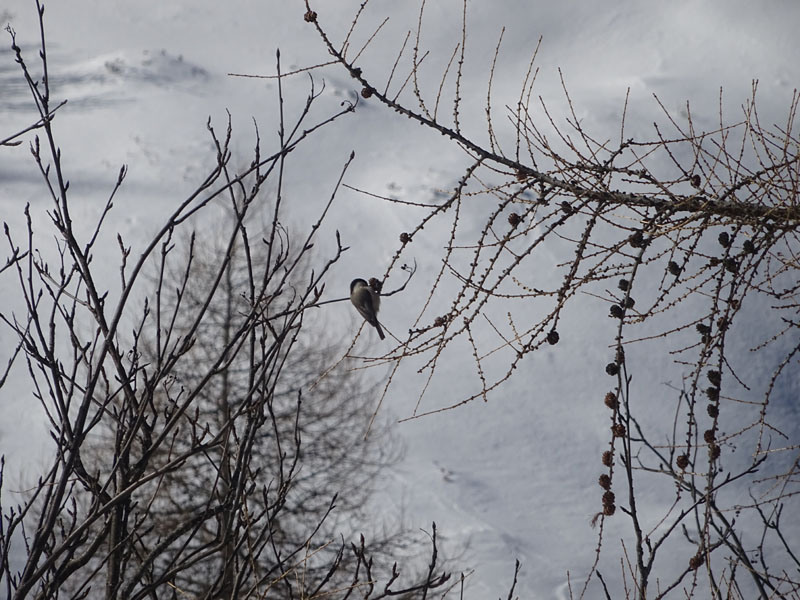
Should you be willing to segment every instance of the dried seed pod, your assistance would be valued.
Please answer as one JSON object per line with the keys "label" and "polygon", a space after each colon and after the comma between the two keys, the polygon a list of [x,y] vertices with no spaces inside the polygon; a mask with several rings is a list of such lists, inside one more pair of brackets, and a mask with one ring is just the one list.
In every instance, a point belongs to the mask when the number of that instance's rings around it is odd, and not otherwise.
{"label": "dried seed pod", "polygon": [[701,185],[701,180],[700,175],[696,174],[695,174],[691,176],[690,182],[692,186],[692,187],[697,188],[699,189]]}
{"label": "dried seed pod", "polygon": [[411,235],[406,232],[404,232],[400,234],[400,240],[403,245],[410,243],[412,239]]}
{"label": "dried seed pod", "polygon": [[752,241],[748,239],[743,244],[743,250],[747,253],[753,254],[757,251],[755,245]]}
{"label": "dried seed pod", "polygon": [[611,477],[607,474],[602,474],[599,478],[598,482],[600,486],[605,490],[609,490],[611,487]]}
{"label": "dried seed pod", "polygon": [[732,273],[737,273],[739,269],[739,264],[733,257],[729,257],[724,260],[724,266],[726,270]]}
{"label": "dried seed pod", "polygon": [[668,264],[668,270],[672,275],[676,276],[680,275],[680,274],[682,270],[680,266],[674,261],[670,261]]}
{"label": "dried seed pod", "polygon": [[607,516],[612,516],[615,512],[616,509],[614,504],[608,504],[603,506],[603,514]]}
{"label": "dried seed pod", "polygon": [[512,227],[516,227],[517,226],[521,223],[523,219],[522,218],[518,213],[514,212],[512,212],[508,217],[508,222]]}
{"label": "dried seed pod", "polygon": [[692,570],[697,570],[703,565],[705,561],[704,557],[702,553],[699,553],[689,559],[689,568]]}
{"label": "dried seed pod", "polygon": [[624,437],[626,433],[626,429],[624,425],[620,423],[615,423],[617,424],[612,425],[611,430],[614,437]]}
{"label": "dried seed pod", "polygon": [[719,400],[719,388],[713,387],[709,387],[705,389],[705,393],[710,400],[715,402]]}
{"label": "dried seed pod", "polygon": [[682,470],[685,470],[689,465],[689,457],[685,454],[680,454],[676,459],[676,466]]}
{"label": "dried seed pod", "polygon": [[715,443],[715,430],[713,429],[708,429],[704,431],[703,436],[705,442],[710,445]]}
{"label": "dried seed pod", "polygon": [[697,332],[703,335],[707,335],[711,333],[711,328],[709,325],[702,323],[698,323],[697,325],[696,323],[696,328]]}
{"label": "dried seed pod", "polygon": [[609,313],[611,317],[621,319],[624,315],[624,311],[622,307],[617,304],[611,305]]}
{"label": "dried seed pod", "polygon": [[629,289],[630,283],[627,279],[620,279],[618,283],[618,288],[623,291],[627,291]]}
{"label": "dried seed pod", "polygon": [[304,14],[304,20],[307,22],[316,22],[317,18],[317,14],[315,11],[309,10]]}
{"label": "dried seed pod", "polygon": [[726,231],[722,231],[718,236],[718,243],[724,247],[730,246],[731,240],[729,233]]}
{"label": "dried seed pod", "polygon": [[632,297],[628,296],[630,297],[625,298],[623,302],[624,309],[625,308],[631,308],[635,305],[635,301]]}
{"label": "dried seed pod", "polygon": [[715,444],[713,444],[709,446],[709,453],[711,460],[715,460],[719,458],[721,454],[721,450],[719,445]]}
{"label": "dried seed pod", "polygon": [[613,464],[613,453],[609,450],[603,452],[601,461],[604,466],[611,467]]}
{"label": "dried seed pod", "polygon": [[629,238],[629,242],[633,248],[641,248],[647,245],[647,243],[642,232],[641,231],[637,231]]}
{"label": "dried seed pod", "polygon": [[612,410],[616,410],[618,407],[618,401],[615,392],[608,392],[605,396],[604,401],[605,405]]}
{"label": "dried seed pod", "polygon": [[611,376],[616,376],[619,372],[619,367],[617,363],[613,362],[612,363],[608,363],[605,368],[606,373]]}
{"label": "dried seed pod", "polygon": [[558,333],[555,329],[552,329],[548,334],[546,338],[548,344],[553,345],[557,344],[560,338],[559,334]]}
{"label": "dried seed pod", "polygon": [[373,95],[374,91],[371,87],[367,87],[365,86],[361,91],[361,96],[366,99],[370,98]]}
{"label": "dried seed pod", "polygon": [[721,373],[716,370],[710,370],[707,374],[708,380],[715,386],[719,387],[721,383]]}
{"label": "dried seed pod", "polygon": [[717,418],[719,414],[719,410],[717,405],[713,404],[709,404],[707,407],[707,412],[710,417],[715,419]]}

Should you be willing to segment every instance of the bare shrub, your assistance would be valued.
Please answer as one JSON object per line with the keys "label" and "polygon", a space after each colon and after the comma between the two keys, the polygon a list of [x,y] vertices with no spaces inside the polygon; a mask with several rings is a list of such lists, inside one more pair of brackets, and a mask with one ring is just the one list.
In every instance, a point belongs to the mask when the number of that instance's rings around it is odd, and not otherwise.
{"label": "bare shrub", "polygon": [[[57,108],[51,105],[42,7],[39,3],[42,79],[34,79],[11,30],[12,48],[40,116],[28,129],[4,138],[7,145],[32,132],[31,149],[50,199],[49,228],[27,217],[27,231],[4,230],[9,256],[0,271],[4,285],[15,285],[25,310],[21,315],[0,308],[0,319],[18,341],[0,385],[16,362],[27,367],[30,387],[47,417],[54,450],[51,462],[26,495],[0,496],[0,578],[9,598],[95,597],[118,598],[171,597],[222,598],[285,597],[421,595],[445,585],[450,577],[440,570],[434,525],[428,569],[420,576],[398,532],[379,532],[375,543],[343,538],[366,528],[359,520],[376,473],[394,457],[384,437],[363,440],[371,415],[363,410],[372,390],[352,371],[335,372],[314,386],[340,349],[320,334],[318,310],[329,271],[346,249],[338,238],[330,255],[318,256],[311,251],[341,182],[335,182],[306,233],[290,232],[283,224],[283,170],[292,150],[330,123],[353,111],[347,103],[336,113],[310,123],[309,110],[318,95],[313,86],[305,104],[284,109],[282,87],[278,85],[280,124],[274,151],[265,156],[259,139],[248,167],[236,173],[231,167],[231,126],[221,136],[209,122],[208,130],[216,150],[216,163],[197,189],[178,204],[138,257],[118,234],[120,290],[112,292],[97,263],[108,261],[109,249],[99,245],[113,200],[127,173],[123,166],[95,229],[82,236],[70,213],[74,205],[52,124]],[[228,213],[216,235],[200,230],[200,237],[214,243],[198,246],[195,230],[198,220],[215,218],[221,204]],[[55,257],[38,247],[44,231],[58,241]],[[265,226],[252,227],[249,216],[262,214],[267,201],[271,211]],[[10,557],[15,543],[24,546],[19,569]],[[401,555],[401,563],[391,564],[390,551]]]}

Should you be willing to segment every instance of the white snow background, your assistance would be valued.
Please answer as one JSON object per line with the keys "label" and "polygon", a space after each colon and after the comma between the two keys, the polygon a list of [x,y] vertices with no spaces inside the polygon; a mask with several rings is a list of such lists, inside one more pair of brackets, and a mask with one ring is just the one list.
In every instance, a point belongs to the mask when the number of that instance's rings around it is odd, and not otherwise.
{"label": "white snow background", "polygon": [[[303,21],[303,2],[283,0],[141,0],[137,2],[75,0],[46,3],[46,29],[54,95],[70,100],[57,114],[55,130],[71,185],[74,218],[91,229],[123,163],[130,169],[108,222],[108,285],[113,294],[119,287],[117,232],[135,248],[146,241],[170,210],[200,182],[215,158],[205,125],[208,117],[223,132],[229,110],[232,116],[236,146],[245,161],[253,143],[253,118],[258,122],[266,154],[272,146],[277,110],[275,80],[229,77],[227,72],[274,75],[278,48],[284,72],[330,59],[311,25]],[[446,552],[473,569],[467,598],[506,597],[517,557],[523,566],[517,592],[521,598],[567,598],[566,570],[579,587],[593,557],[597,537],[588,520],[600,509],[599,456],[608,443],[608,415],[601,399],[609,384],[604,372],[611,327],[604,304],[587,299],[573,309],[561,343],[524,361],[522,371],[487,402],[475,401],[457,410],[396,424],[408,450],[382,500],[382,512],[391,519],[402,507],[407,526],[427,529],[436,520]],[[484,108],[489,65],[502,27],[506,28],[493,88],[497,106],[513,102],[539,36],[544,36],[537,63],[541,70],[535,90],[560,119],[568,113],[558,73],[560,67],[584,128],[596,138],[617,139],[626,88],[630,88],[627,134],[652,138],[652,122],[663,119],[653,93],[678,117],[690,101],[695,123],[712,130],[717,122],[721,87],[729,120],[737,120],[757,78],[761,123],[783,123],[800,74],[800,3],[793,0],[762,2],[731,0],[654,2],[622,1],[469,0],[468,47],[462,115],[465,130],[485,139]],[[360,100],[356,111],[301,146],[290,164],[286,195],[295,225],[302,228],[329,194],[351,150],[357,157],[344,182],[373,193],[423,201],[452,189],[468,162],[454,145],[368,100]],[[330,241],[336,228],[352,249],[336,267],[329,297],[344,296],[352,277],[379,275],[399,245],[398,235],[412,224],[414,215],[343,188],[326,229]],[[0,445],[8,474],[30,475],[49,448],[44,420],[20,364],[0,394]],[[23,231],[25,203],[43,223],[48,198],[26,144],[0,150],[0,215],[13,231]],[[390,66],[407,30],[416,28],[418,3],[375,0],[365,15],[359,40],[386,16],[390,23],[362,58],[364,73]],[[443,65],[460,37],[461,2],[453,0],[428,2],[422,40],[431,53],[426,89],[434,90]],[[381,320],[401,337],[415,313],[414,293],[422,295],[439,266],[436,230],[416,240],[411,251],[421,269],[406,294],[383,302]],[[36,118],[7,37],[0,53],[0,134],[11,134]],[[440,377],[423,401],[422,410],[450,404],[475,391],[469,354],[440,365]],[[33,1],[7,0],[0,5],[0,20],[11,23],[31,67],[37,62],[38,27]],[[635,356],[655,409],[674,394],[663,383],[680,384],[680,372],[663,353]],[[319,112],[332,111],[345,99],[355,100],[358,90],[344,70],[335,66],[312,72],[316,86],[326,85]],[[411,415],[425,378],[408,367],[383,409],[400,418]],[[340,40],[360,2],[329,0],[316,2],[321,23]],[[310,86],[307,75],[286,80],[287,106],[302,104]],[[607,546],[628,534],[624,515],[619,511],[606,530]],[[347,302],[328,306],[330,321],[356,323]],[[784,394],[797,400],[798,378],[794,365]],[[0,303],[16,303],[8,283],[0,282]],[[6,360],[14,340],[2,333],[0,360]],[[656,506],[672,499],[651,497],[645,488],[641,495]],[[605,564],[604,575],[613,580],[619,565]],[[755,307],[753,332],[764,326]],[[370,330],[362,343],[378,344]]]}

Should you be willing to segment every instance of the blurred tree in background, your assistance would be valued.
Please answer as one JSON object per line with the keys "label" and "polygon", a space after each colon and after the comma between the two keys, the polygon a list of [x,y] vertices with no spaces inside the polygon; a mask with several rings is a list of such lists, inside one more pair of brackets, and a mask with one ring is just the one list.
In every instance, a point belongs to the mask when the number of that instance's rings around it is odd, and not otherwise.
{"label": "blurred tree in background", "polygon": [[[280,357],[281,367],[255,381],[259,365],[269,362],[271,331],[269,322],[260,318],[248,337],[232,344],[239,331],[248,330],[247,319],[252,307],[241,293],[250,287],[252,275],[262,279],[268,259],[264,244],[227,248],[226,241],[201,233],[202,245],[195,235],[184,245],[190,254],[170,272],[159,272],[154,281],[156,293],[171,316],[169,334],[174,339],[192,341],[152,400],[154,411],[170,413],[181,396],[196,389],[190,409],[182,414],[169,438],[154,451],[149,465],[165,474],[137,492],[148,501],[147,528],[138,536],[131,562],[136,563],[190,517],[215,501],[231,508],[202,523],[188,540],[181,538],[154,559],[153,571],[169,571],[178,555],[195,555],[197,562],[175,574],[171,584],[194,597],[215,596],[228,597],[243,590],[241,580],[267,582],[290,563],[308,591],[323,583],[333,562],[351,560],[351,556],[338,556],[342,532],[350,539],[373,521],[367,507],[381,470],[397,461],[401,451],[388,429],[372,426],[372,435],[367,436],[375,390],[365,384],[362,372],[338,369],[319,379],[344,350],[326,336],[326,325],[320,316],[304,316],[303,326],[291,332],[291,351]],[[90,473],[101,473],[114,462],[122,406],[113,408],[114,420],[101,420],[97,433],[88,441],[86,467]],[[388,534],[376,529],[370,532],[371,548],[380,555],[401,550],[405,543],[399,530]],[[162,351],[151,345],[160,335],[151,329],[141,332],[142,364],[156,365],[163,361]],[[295,269],[302,281],[287,280],[280,289],[294,293],[311,275],[308,256]],[[266,412],[254,426],[249,415],[253,394],[265,397]],[[199,438],[220,440],[200,453],[192,451]],[[241,498],[232,504],[225,500],[241,485]],[[186,456],[178,468],[169,465],[177,456]],[[236,524],[232,536],[219,537],[232,524]],[[169,283],[186,280],[180,290],[168,287]],[[229,350],[219,363],[218,348]],[[281,236],[288,246],[289,234],[285,229]],[[268,521],[269,532],[256,525]],[[336,585],[347,585],[337,574]],[[235,226],[235,214],[227,224]]]}

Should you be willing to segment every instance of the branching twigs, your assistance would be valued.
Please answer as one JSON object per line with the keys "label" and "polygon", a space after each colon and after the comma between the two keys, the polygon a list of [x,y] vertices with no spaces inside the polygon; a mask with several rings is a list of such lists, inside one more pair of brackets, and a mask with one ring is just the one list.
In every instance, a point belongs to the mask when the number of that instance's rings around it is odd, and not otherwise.
{"label": "branching twigs", "polygon": [[[595,563],[581,595],[589,594],[588,584],[600,585],[606,597],[646,598],[680,592],[690,597],[758,594],[763,597],[797,596],[800,580],[788,570],[797,554],[786,536],[761,536],[761,542],[745,548],[743,529],[749,526],[735,497],[764,484],[755,477],[755,467],[781,463],[787,452],[763,452],[770,435],[783,438],[786,448],[796,447],[796,422],[786,423],[775,415],[776,389],[788,381],[800,348],[795,339],[800,288],[797,283],[800,175],[800,141],[794,128],[799,94],[793,95],[783,126],[763,127],[756,106],[756,85],[740,116],[732,121],[721,111],[712,131],[701,131],[688,104],[681,120],[655,98],[662,115],[650,139],[630,138],[628,93],[622,106],[618,141],[587,131],[561,74],[564,109],[557,111],[532,93],[539,67],[529,63],[514,107],[506,103],[510,135],[504,135],[492,113],[501,42],[496,44],[485,88],[485,141],[464,131],[464,96],[475,94],[465,78],[466,6],[464,2],[460,39],[437,81],[435,104],[424,93],[424,1],[417,17],[410,91],[388,84],[381,92],[371,82],[385,77],[379,66],[371,73],[337,45],[306,0],[306,20],[315,28],[327,51],[375,101],[451,140],[466,153],[469,164],[451,195],[404,234],[387,276],[421,228],[440,221],[441,263],[406,341],[390,356],[396,361],[382,397],[387,394],[401,363],[418,356],[427,379],[410,419],[447,410],[498,391],[518,369],[523,358],[564,335],[564,314],[580,295],[600,299],[615,323],[614,356],[604,369],[618,384],[604,397],[612,415],[609,449],[602,455],[602,520],[615,515],[619,498],[626,498],[620,511],[632,528],[621,558],[623,581],[613,583],[596,572],[601,552],[610,553],[601,525]],[[640,348],[659,353],[684,369],[684,385],[674,396],[674,410],[663,428],[649,416],[654,388],[643,394],[643,375],[629,358]],[[420,405],[445,357],[462,358],[471,353],[477,389],[425,409]],[[769,357],[766,376],[745,372],[741,337],[749,334],[747,306],[761,306],[777,324],[748,346],[757,355],[769,347],[780,355]],[[752,505],[767,530],[771,522],[763,516],[781,502],[791,502],[800,494],[794,468],[783,469],[772,484],[776,496],[760,495]],[[653,508],[644,480],[671,497],[663,508]],[[488,357],[506,356],[507,369],[487,369]],[[440,117],[440,101],[451,94],[451,118]],[[676,540],[680,526],[694,529],[686,540]],[[429,314],[442,300],[449,308],[445,314]],[[465,200],[469,199],[471,222],[465,227]],[[458,62],[454,81],[446,81],[454,60]],[[360,23],[361,11],[352,22],[349,37]],[[406,44],[388,70],[393,75]],[[413,203],[385,198],[400,207]],[[500,145],[510,138],[515,152]]]}
{"label": "branching twigs", "polygon": [[[138,257],[117,231],[116,240],[121,254],[116,298],[106,291],[108,280],[92,258],[113,214],[113,200],[127,173],[123,166],[88,238],[79,238],[71,214],[75,208],[53,130],[42,8],[40,4],[42,81],[34,81],[15,43],[13,48],[40,115],[40,122],[6,141],[41,128],[45,133],[32,141],[32,152],[51,200],[51,223],[57,243],[55,253],[39,249],[40,227],[26,207],[26,231],[5,231],[10,252],[0,275],[19,288],[23,319],[0,308],[0,323],[18,339],[0,386],[19,355],[26,358],[31,389],[49,420],[54,451],[50,467],[15,506],[5,493],[0,499],[0,574],[10,598],[63,595],[141,598],[177,593],[199,597],[262,597],[279,589],[289,597],[322,597],[365,585],[359,577],[360,556],[349,556],[329,543],[340,531],[350,537],[356,523],[361,529],[377,472],[399,456],[382,427],[371,418],[372,397],[356,372],[341,370],[319,383],[317,379],[340,351],[335,343],[308,331],[309,309],[319,307],[331,268],[347,249],[337,233],[335,250],[323,258],[312,253],[353,155],[348,158],[330,195],[304,235],[288,231],[283,201],[284,166],[300,143],[355,108],[351,104],[310,124],[311,106],[321,93],[313,85],[305,104],[285,106],[279,61],[277,149],[264,158],[258,142],[247,167],[235,173],[231,166],[233,133],[229,121],[222,135],[208,122],[217,162],[196,190],[175,208]],[[432,590],[441,584],[435,539],[430,574],[397,594]],[[221,204],[225,206],[219,237],[192,229]],[[389,553],[403,544],[403,532],[376,533],[376,552]],[[265,235],[250,234],[251,214],[268,214],[264,203],[271,206]],[[20,571],[8,555],[16,543],[24,547]],[[370,426],[379,431],[382,448],[363,434]],[[370,563],[371,577],[397,579]],[[0,466],[0,488],[4,483],[5,463]],[[130,334],[122,331],[124,322],[133,324]],[[266,183],[275,181],[269,198]]]}

